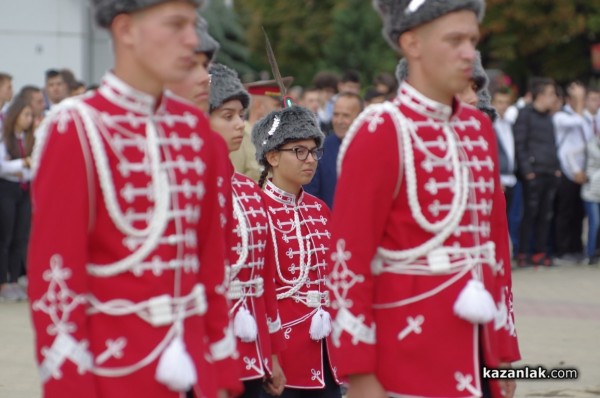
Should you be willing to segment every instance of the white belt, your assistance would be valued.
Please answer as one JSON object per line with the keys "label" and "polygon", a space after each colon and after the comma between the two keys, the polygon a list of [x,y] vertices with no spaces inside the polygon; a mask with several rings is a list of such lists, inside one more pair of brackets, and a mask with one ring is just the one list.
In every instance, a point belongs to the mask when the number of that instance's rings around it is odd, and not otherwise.
{"label": "white belt", "polygon": [[231,281],[229,285],[227,294],[227,298],[231,300],[238,300],[242,298],[249,297],[261,297],[264,292],[264,282],[262,277],[258,277],[248,281],[243,281],[237,280]]}
{"label": "white belt", "polygon": [[401,259],[386,256],[383,251],[379,250],[371,264],[373,274],[378,275],[384,273],[423,275],[430,275],[447,274],[460,271],[466,269],[470,269],[480,264],[486,264],[490,266],[494,269],[496,268],[495,246],[494,242],[488,242],[483,245],[464,248],[459,247],[445,246],[438,247],[427,254],[427,256],[411,262],[406,262]]}
{"label": "white belt", "polygon": [[317,290],[311,290],[307,292],[298,292],[291,296],[294,301],[303,303],[309,308],[330,307],[330,302],[329,291],[321,292]]}
{"label": "white belt", "polygon": [[90,306],[87,311],[88,314],[102,313],[113,316],[122,316],[134,314],[138,316],[153,326],[158,327],[172,324],[176,321],[181,320],[194,315],[203,315],[207,309],[207,303],[204,286],[201,284],[197,284],[188,295],[180,297],[173,297],[167,294],[153,297],[147,300],[136,303],[121,299],[116,299],[104,302],[102,302],[93,296],[89,296],[88,299]]}

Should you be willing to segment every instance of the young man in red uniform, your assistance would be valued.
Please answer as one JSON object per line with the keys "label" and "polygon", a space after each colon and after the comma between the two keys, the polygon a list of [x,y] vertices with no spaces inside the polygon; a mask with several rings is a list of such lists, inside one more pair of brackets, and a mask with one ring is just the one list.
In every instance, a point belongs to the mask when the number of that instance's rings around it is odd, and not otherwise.
{"label": "young man in red uniform", "polygon": [[182,80],[188,73],[198,40],[195,31],[197,1],[139,0],[99,0],[95,2],[97,23],[111,32],[115,54],[115,67],[105,75],[99,90],[85,97],[66,100],[53,110],[39,130],[33,165],[33,197],[34,213],[29,258],[29,291],[39,367],[45,397],[83,396],[92,397],[140,396],[149,397],[182,397],[193,388],[200,397],[226,397],[229,391],[242,389],[232,358],[235,348],[224,290],[225,245],[223,227],[231,210],[230,189],[222,162],[227,160],[213,154],[226,152],[223,141],[210,131],[206,118],[195,108],[163,91],[164,84]]}
{"label": "young man in red uniform", "polygon": [[209,34],[207,21],[199,15],[196,30],[199,40],[199,44],[195,49],[192,64],[192,68],[184,80],[174,83],[166,85],[166,88],[175,94],[194,103],[197,107],[205,113],[209,112],[210,77],[208,73],[208,67],[215,57],[221,45]]}
{"label": "young man in red uniform", "polygon": [[478,21],[485,11],[482,0],[379,0],[374,3],[383,18],[385,36],[396,49],[400,48],[408,60],[409,73],[393,102],[372,106],[360,116],[343,143],[338,160],[339,177],[332,220],[332,271],[329,282],[338,311],[334,316],[332,356],[337,359],[339,375],[349,377],[349,398],[416,397],[513,397],[515,383],[481,379],[482,367],[508,366],[520,358],[513,319],[508,237],[502,189],[499,180],[496,141],[489,118],[470,105],[458,101],[455,96],[469,84],[479,34]]}

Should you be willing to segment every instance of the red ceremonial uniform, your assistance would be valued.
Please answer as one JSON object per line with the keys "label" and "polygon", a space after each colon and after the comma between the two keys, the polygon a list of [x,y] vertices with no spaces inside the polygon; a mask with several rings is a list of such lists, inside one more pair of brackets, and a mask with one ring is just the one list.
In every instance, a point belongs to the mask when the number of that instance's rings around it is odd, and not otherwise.
{"label": "red ceremonial uniform", "polygon": [[279,309],[286,346],[280,355],[281,366],[286,376],[286,387],[311,389],[324,388],[324,366],[330,366],[335,379],[337,370],[334,363],[327,364],[324,360],[323,343],[330,347],[329,338],[314,340],[310,333],[313,317],[321,311],[329,311],[330,299],[325,283],[328,272],[328,249],[330,237],[329,224],[330,212],[324,202],[303,191],[297,197],[278,188],[271,181],[267,181],[263,190],[268,212],[273,239],[275,261],[277,294]]}
{"label": "red ceremonial uniform", "polygon": [[[224,142],[210,131],[206,118],[191,106],[165,93],[157,104],[150,95],[136,91],[111,74],[107,74],[97,92],[79,99],[66,100],[51,114],[39,134],[34,161],[36,175],[33,184],[33,221],[29,254],[29,292],[40,372],[45,397],[114,397],[123,396],[158,397],[183,397],[185,393],[174,391],[161,382],[157,366],[165,359],[166,372],[191,361],[187,369],[197,376],[196,390],[206,397],[215,397],[217,388],[241,388],[232,355],[235,351],[235,340],[229,326],[228,305],[224,294],[225,262],[224,226],[231,208],[226,160],[215,156],[226,151]],[[170,364],[167,357],[172,355],[178,366]]]}
{"label": "red ceremonial uniform", "polygon": [[[251,380],[265,377],[271,373],[271,355],[280,353],[283,343],[283,338],[275,291],[275,268],[272,242],[265,203],[259,187],[253,180],[239,173],[234,173],[231,180],[233,196],[233,215],[231,227],[229,281],[228,297],[232,303],[232,315],[234,319],[234,329],[237,339],[237,347],[242,365],[242,380]],[[240,329],[248,328],[247,316],[253,317],[257,327],[255,333],[251,332],[249,336]]]}
{"label": "red ceremonial uniform", "polygon": [[[337,359],[339,375],[373,373],[392,397],[472,397],[481,395],[480,347],[487,367],[520,359],[513,319],[510,264],[505,206],[498,172],[496,141],[489,119],[475,108],[455,101],[452,108],[426,98],[406,83],[402,83],[396,102],[369,107],[360,117],[343,144],[338,161],[339,173],[332,227],[332,269],[330,284],[337,309],[332,336],[334,346],[332,356]],[[478,307],[481,290],[481,281],[488,292],[491,320],[479,322],[461,315],[467,301],[467,308]],[[492,385],[493,396],[499,396],[497,383]]]}

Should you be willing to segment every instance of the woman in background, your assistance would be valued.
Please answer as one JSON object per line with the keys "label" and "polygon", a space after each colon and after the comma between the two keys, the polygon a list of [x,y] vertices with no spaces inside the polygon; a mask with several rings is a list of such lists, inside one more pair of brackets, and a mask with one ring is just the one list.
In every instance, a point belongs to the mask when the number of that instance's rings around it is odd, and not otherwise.
{"label": "woman in background", "polygon": [[29,234],[31,213],[31,206],[29,192],[29,182],[31,178],[30,165],[32,149],[34,144],[33,125],[33,110],[23,98],[16,98],[7,111],[4,121],[2,135],[0,142],[0,299],[11,301],[25,300],[27,296],[25,292],[17,283],[26,262],[26,252]]}

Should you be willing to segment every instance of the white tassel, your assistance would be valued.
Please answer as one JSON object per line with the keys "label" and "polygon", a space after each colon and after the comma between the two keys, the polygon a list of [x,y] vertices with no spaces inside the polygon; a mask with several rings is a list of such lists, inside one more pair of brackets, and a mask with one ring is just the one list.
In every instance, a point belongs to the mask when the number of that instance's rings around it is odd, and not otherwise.
{"label": "white tassel", "polygon": [[481,324],[489,322],[494,319],[496,312],[496,308],[494,300],[481,281],[473,279],[471,279],[463,289],[454,304],[454,313],[461,318],[476,324]]}
{"label": "white tassel", "polygon": [[185,347],[184,343],[181,336],[176,336],[161,355],[155,374],[156,380],[167,386],[170,390],[178,392],[185,392],[191,389],[197,383],[197,373],[193,362]]}
{"label": "white tassel", "polygon": [[234,319],[234,332],[237,337],[243,342],[252,342],[256,340],[258,332],[256,320],[246,307],[241,307],[237,312]]}
{"label": "white tassel", "polygon": [[332,329],[331,315],[326,311],[320,308],[313,316],[311,322],[310,331],[310,335],[313,340],[318,341],[326,337],[331,333]]}

